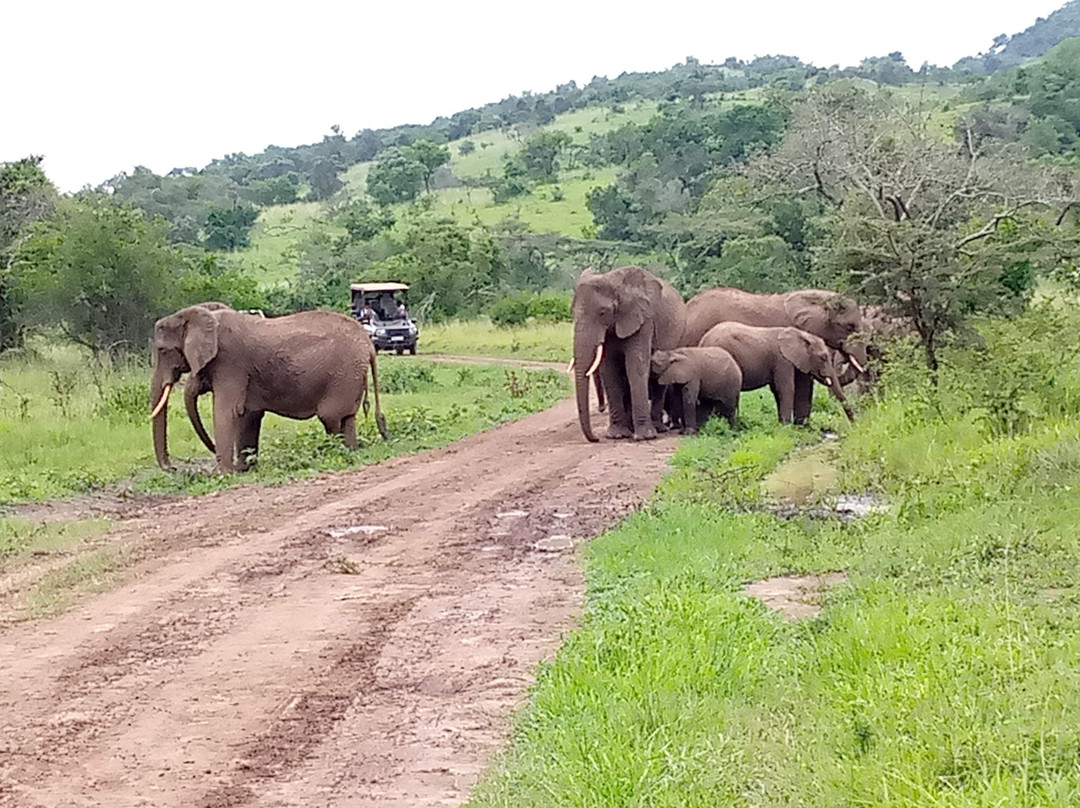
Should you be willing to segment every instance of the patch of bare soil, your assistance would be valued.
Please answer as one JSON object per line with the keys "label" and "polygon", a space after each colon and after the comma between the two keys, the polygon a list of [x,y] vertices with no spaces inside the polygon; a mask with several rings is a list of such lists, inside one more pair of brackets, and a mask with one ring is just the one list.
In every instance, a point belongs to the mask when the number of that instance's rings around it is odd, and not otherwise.
{"label": "patch of bare soil", "polygon": [[[521,703],[537,663],[552,653],[581,610],[582,574],[574,548],[585,538],[610,527],[652,493],[676,441],[588,443],[578,430],[573,402],[566,401],[545,412],[427,453],[275,488],[251,485],[198,498],[136,502],[130,510],[109,513],[119,523],[104,541],[123,548],[132,565],[121,589],[88,597],[60,618],[0,626],[0,806],[184,806],[442,806],[462,803],[507,732],[510,712]],[[0,621],[13,614],[14,595],[0,595]]]}
{"label": "patch of bare soil", "polygon": [[778,576],[750,583],[744,586],[744,593],[760,600],[768,607],[782,614],[785,620],[791,621],[805,618],[816,617],[821,611],[821,596],[825,590],[846,580],[848,575],[841,571],[834,571],[820,575],[790,575]]}

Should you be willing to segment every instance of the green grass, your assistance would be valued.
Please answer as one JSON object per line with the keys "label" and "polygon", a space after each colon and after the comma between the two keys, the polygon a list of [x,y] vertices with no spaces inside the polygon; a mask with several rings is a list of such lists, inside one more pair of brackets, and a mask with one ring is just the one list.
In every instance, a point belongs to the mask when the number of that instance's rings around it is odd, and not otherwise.
{"label": "green grass", "polygon": [[250,236],[251,246],[237,253],[235,259],[252,276],[265,286],[272,286],[282,281],[295,277],[299,264],[299,248],[305,239],[315,232],[325,232],[337,235],[344,235],[344,229],[326,222],[320,202],[299,202],[291,204],[263,208]]}
{"label": "green grass", "polygon": [[[587,547],[587,608],[582,626],[541,674],[517,723],[512,747],[469,803],[473,806],[951,806],[1071,806],[1080,804],[1080,595],[1074,572],[1080,564],[1080,397],[1080,316],[1043,310],[1009,325],[987,324],[988,353],[950,352],[938,391],[927,393],[925,372],[891,366],[882,402],[863,402],[864,416],[848,429],[831,407],[815,424],[845,429],[834,463],[841,490],[884,492],[892,510],[857,523],[801,518],[782,520],[761,507],[760,481],[795,447],[816,442],[818,432],[775,425],[766,399],[746,397],[740,433],[711,422],[700,437],[683,442],[651,505]],[[815,619],[789,623],[741,592],[744,583],[780,573],[846,570],[847,580],[824,595],[824,612]],[[1067,358],[1045,391],[1035,388],[1022,405],[1040,414],[1020,423],[998,412],[987,383],[1019,372],[1057,340]]]}
{"label": "green grass", "polygon": [[550,323],[534,324],[518,328],[498,328],[485,319],[479,320],[426,325],[421,334],[421,351],[428,353],[473,356],[483,356],[561,362],[569,362],[571,354],[572,323]]}
{"label": "green grass", "polygon": [[0,518],[0,560],[22,559],[29,556],[67,551],[87,539],[108,529],[110,523],[104,519],[91,519],[69,522],[32,522],[21,519]]}
{"label": "green grass", "polygon": [[558,183],[537,185],[531,193],[501,204],[495,204],[488,189],[451,188],[435,192],[435,211],[450,216],[460,223],[469,225],[477,220],[488,227],[508,219],[517,218],[533,232],[549,232],[580,238],[593,226],[593,219],[586,203],[586,196],[593,188],[607,186],[617,178],[617,169],[608,167],[603,169],[563,172],[563,178]]}
{"label": "green grass", "polygon": [[[42,343],[33,356],[0,360],[0,504],[61,497],[116,486],[143,491],[200,492],[248,481],[278,482],[334,469],[351,468],[396,455],[444,444],[481,429],[540,410],[569,394],[569,381],[553,371],[523,371],[499,367],[440,365],[415,357],[379,356],[383,408],[391,435],[389,444],[378,438],[372,418],[357,420],[363,448],[355,453],[344,448],[339,439],[326,436],[317,420],[295,421],[271,415],[264,421],[261,443],[262,456],[258,469],[248,474],[222,477],[207,474],[212,458],[197,439],[183,411],[182,395],[174,395],[169,406],[169,445],[173,460],[187,472],[164,473],[155,467],[148,410],[149,369],[141,362],[110,370],[94,371],[79,351]],[[210,395],[201,400],[204,423],[211,424]]]}

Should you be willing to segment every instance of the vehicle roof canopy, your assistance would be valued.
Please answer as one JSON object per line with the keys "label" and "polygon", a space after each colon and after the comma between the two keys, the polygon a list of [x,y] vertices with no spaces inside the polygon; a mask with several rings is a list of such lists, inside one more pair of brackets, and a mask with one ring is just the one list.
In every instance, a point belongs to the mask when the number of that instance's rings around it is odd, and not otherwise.
{"label": "vehicle roof canopy", "polygon": [[354,291],[365,292],[395,292],[409,290],[409,285],[395,282],[383,282],[381,283],[352,283],[350,288]]}

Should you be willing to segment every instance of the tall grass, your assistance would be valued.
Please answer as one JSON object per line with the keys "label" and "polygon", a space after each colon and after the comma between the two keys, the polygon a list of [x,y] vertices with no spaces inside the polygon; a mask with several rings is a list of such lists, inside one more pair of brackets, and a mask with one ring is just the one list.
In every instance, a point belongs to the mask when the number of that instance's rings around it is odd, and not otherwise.
{"label": "tall grass", "polygon": [[[748,428],[734,435],[720,426],[684,443],[651,506],[589,545],[585,623],[541,674],[515,731],[513,747],[469,804],[476,806],[984,806],[1070,806],[1080,804],[1080,561],[1080,418],[1080,315],[1042,308],[1014,322],[985,324],[982,347],[951,351],[936,391],[924,370],[903,363],[904,348],[897,349],[880,402],[862,402],[866,414],[846,433],[839,449],[839,478],[848,491],[884,491],[892,510],[857,523],[805,518],[781,519],[762,507],[755,486],[790,447],[813,440],[815,433],[774,425],[765,408],[747,413]],[[816,619],[788,622],[742,592],[743,583],[776,573],[846,570],[848,580],[823,596],[825,609]],[[1053,377],[1008,399],[1001,387],[1033,365]],[[1047,372],[1044,354],[1060,361]]]}

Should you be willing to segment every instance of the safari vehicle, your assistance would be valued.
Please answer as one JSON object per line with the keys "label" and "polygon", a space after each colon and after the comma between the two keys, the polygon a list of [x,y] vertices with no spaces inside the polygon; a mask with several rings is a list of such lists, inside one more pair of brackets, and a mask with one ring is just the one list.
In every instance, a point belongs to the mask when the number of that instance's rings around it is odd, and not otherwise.
{"label": "safari vehicle", "polygon": [[419,329],[406,312],[404,316],[398,315],[399,301],[406,304],[408,285],[394,282],[351,283],[352,307],[353,316],[362,323],[371,336],[377,351],[394,349],[398,355],[407,350],[416,355]]}

